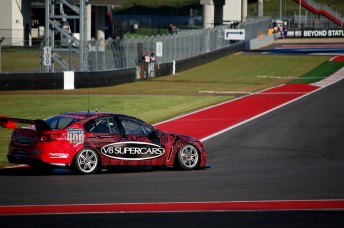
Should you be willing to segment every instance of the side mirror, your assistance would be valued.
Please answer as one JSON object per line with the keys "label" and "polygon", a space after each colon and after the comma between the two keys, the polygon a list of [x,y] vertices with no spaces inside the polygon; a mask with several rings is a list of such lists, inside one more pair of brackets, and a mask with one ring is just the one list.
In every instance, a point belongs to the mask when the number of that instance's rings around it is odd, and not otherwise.
{"label": "side mirror", "polygon": [[161,132],[158,130],[154,128],[152,128],[152,131],[148,136],[149,139],[152,139],[161,137]]}

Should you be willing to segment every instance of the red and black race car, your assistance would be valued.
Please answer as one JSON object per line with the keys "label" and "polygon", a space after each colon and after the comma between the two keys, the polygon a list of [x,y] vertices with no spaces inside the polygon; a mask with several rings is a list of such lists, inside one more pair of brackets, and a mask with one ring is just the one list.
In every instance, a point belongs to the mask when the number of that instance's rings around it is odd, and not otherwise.
{"label": "red and black race car", "polygon": [[[85,112],[72,112],[56,115],[43,120],[33,120],[5,117],[0,117],[0,126],[13,129],[7,157],[10,163],[27,164],[33,168],[45,171],[51,171],[57,167],[69,168],[80,174],[91,174],[102,168],[106,168],[110,166],[172,166],[187,170],[206,167],[207,157],[203,144],[193,137],[163,132],[137,118],[120,114],[100,112]],[[19,123],[27,126],[19,127]]]}

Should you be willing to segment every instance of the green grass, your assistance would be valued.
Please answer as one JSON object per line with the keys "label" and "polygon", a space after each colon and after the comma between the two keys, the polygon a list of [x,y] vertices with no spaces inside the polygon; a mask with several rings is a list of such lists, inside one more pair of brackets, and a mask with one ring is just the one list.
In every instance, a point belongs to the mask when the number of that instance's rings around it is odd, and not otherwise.
{"label": "green grass", "polygon": [[21,48],[12,47],[8,48],[2,48],[1,51],[1,72],[12,72],[35,71],[39,71],[40,67],[40,54],[39,47],[27,48]]}
{"label": "green grass", "polygon": [[[280,0],[264,0],[264,16],[279,16],[280,12]],[[294,0],[283,0],[282,3],[282,11],[283,17],[287,16],[285,15],[292,16],[296,13],[297,15],[299,12],[299,3]],[[337,11],[339,15],[343,15],[344,9],[344,7],[343,0],[314,0],[314,2],[328,6],[334,10]],[[249,0],[248,9],[248,16],[254,16],[257,8],[257,0]],[[302,8],[302,13],[304,16],[305,9],[306,8]]]}
{"label": "green grass", "polygon": [[[135,4],[138,5],[154,7],[166,6],[175,7],[182,7],[195,4],[199,4],[200,0],[126,0],[124,4],[123,3],[123,8],[131,7]],[[343,0],[313,0],[317,3],[324,4],[331,7],[332,9],[336,10],[340,13],[343,12],[344,8]],[[267,13],[272,12],[279,12],[280,0],[264,0],[264,11],[265,15],[270,15]],[[292,12],[297,9],[298,9],[299,5],[295,0],[282,0],[283,10],[283,15],[285,11]],[[255,9],[257,5],[257,0],[248,0],[249,7]],[[255,10],[251,10],[252,12]]]}
{"label": "green grass", "polygon": [[[135,4],[137,5],[148,6],[154,8],[162,6],[177,7],[182,7],[190,5],[199,4],[200,0],[140,0],[126,0],[122,8],[125,9],[131,7]],[[264,16],[275,16],[279,15],[280,7],[280,0],[264,0]],[[296,11],[298,14],[299,4],[295,0],[282,0],[282,7],[283,15],[293,15]],[[344,8],[343,0],[314,0],[316,3],[323,4],[330,7],[334,10],[336,10],[339,14],[343,14]],[[248,16],[254,16],[257,6],[257,0],[248,0]]]}
{"label": "green grass", "polygon": [[133,38],[145,36],[154,36],[158,34],[162,35],[165,34],[167,35],[169,32],[168,33],[168,28],[149,27],[139,26],[138,31],[137,29],[136,33],[128,33],[124,35],[125,37],[129,38]]}
{"label": "green grass", "polygon": [[344,67],[344,62],[330,62],[328,61],[323,63],[317,68],[312,70],[305,74],[301,77],[291,81],[291,82],[288,83],[313,83],[321,80],[331,75],[340,69]]}
{"label": "green grass", "polygon": [[139,5],[143,6],[156,7],[164,6],[175,7],[181,7],[194,4],[198,4],[199,2],[199,0],[126,0],[122,8],[126,8],[131,7],[134,5]]}
{"label": "green grass", "polygon": [[58,113],[71,111],[90,110],[95,110],[125,114],[130,115],[134,115],[139,118],[143,119],[148,122],[153,123],[207,106],[210,104],[215,104],[233,98],[233,96],[203,96],[201,100],[199,96],[166,96],[162,95],[158,96],[136,96],[125,95],[121,96],[115,95],[96,95],[89,95],[0,95],[2,107],[7,107],[1,111],[1,115],[24,118],[38,119],[47,117]]}
{"label": "green grass", "polygon": [[[177,74],[147,81],[142,81],[108,87],[62,91],[64,90],[32,91],[0,91],[0,103],[1,107],[0,116],[7,116],[32,119],[43,118],[59,113],[68,111],[91,110],[107,111],[121,113],[138,117],[150,123],[154,123],[210,105],[233,99],[235,94],[239,92],[253,92],[290,81],[290,78],[297,78],[320,66],[319,72],[329,58],[324,56],[277,56],[246,54],[232,55]],[[11,130],[0,128],[0,166],[8,165],[6,155]],[[201,91],[232,92],[221,96],[200,92]]]}

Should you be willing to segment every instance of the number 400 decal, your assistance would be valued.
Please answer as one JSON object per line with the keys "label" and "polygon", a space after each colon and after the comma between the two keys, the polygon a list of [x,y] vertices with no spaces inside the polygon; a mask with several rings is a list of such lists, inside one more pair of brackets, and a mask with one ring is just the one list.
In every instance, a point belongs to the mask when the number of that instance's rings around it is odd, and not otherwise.
{"label": "number 400 decal", "polygon": [[68,128],[67,131],[67,140],[71,143],[73,144],[84,143],[84,137],[85,139],[84,131],[82,129],[74,128]]}

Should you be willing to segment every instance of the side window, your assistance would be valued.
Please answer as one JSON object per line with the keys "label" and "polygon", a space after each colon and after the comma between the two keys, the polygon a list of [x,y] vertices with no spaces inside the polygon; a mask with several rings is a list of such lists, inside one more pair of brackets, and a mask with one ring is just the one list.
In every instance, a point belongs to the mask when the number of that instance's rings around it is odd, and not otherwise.
{"label": "side window", "polygon": [[115,122],[113,117],[103,117],[87,122],[84,126],[86,131],[96,133],[117,134],[119,133],[119,132],[118,128]]}
{"label": "side window", "polygon": [[139,135],[143,136],[147,136],[151,134],[152,133],[152,129],[151,126],[148,125],[137,120],[123,117],[121,117],[119,118],[124,128],[126,134]]}

